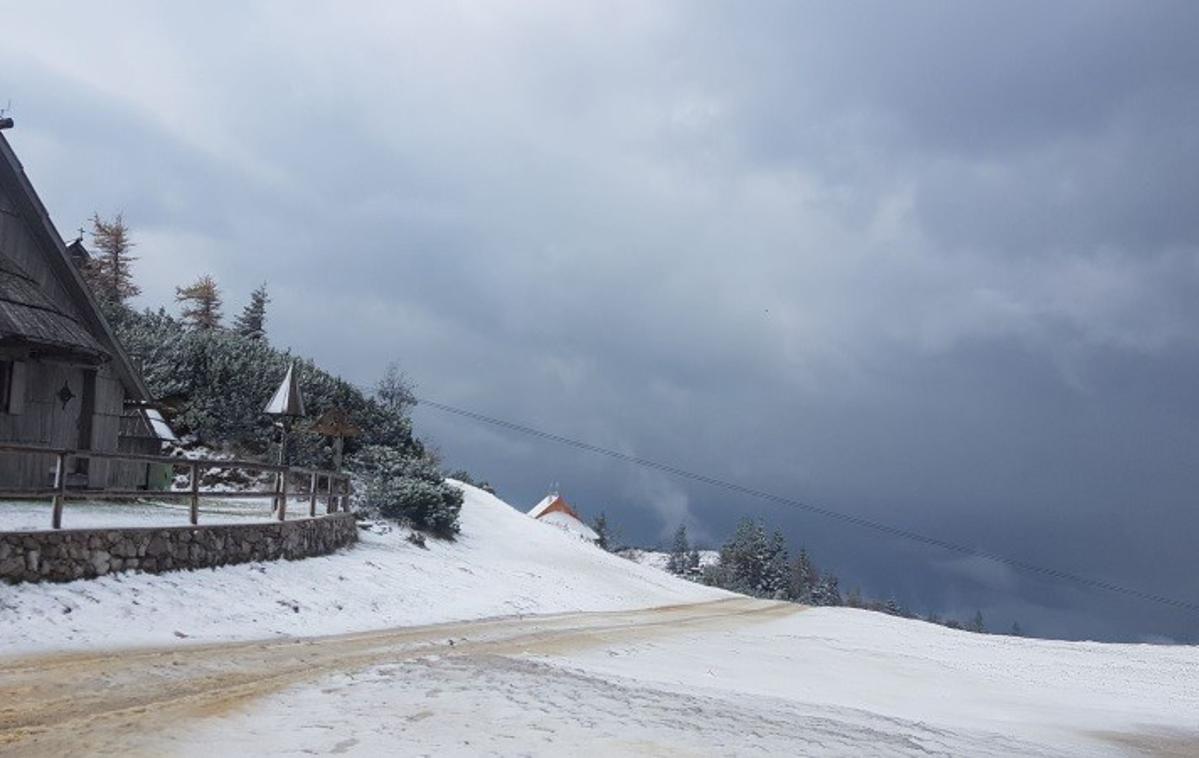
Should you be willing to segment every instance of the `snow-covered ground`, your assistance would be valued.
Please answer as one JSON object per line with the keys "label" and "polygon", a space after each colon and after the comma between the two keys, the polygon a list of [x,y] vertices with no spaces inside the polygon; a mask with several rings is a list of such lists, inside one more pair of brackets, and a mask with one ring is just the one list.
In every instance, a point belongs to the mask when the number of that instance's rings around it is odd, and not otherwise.
{"label": "snow-covered ground", "polygon": [[[64,505],[62,526],[66,529],[116,528],[150,526],[184,526],[188,524],[190,510],[185,501],[160,502],[148,501],[114,503],[109,502],[69,500]],[[245,523],[274,520],[270,498],[221,498],[200,500],[200,524]],[[38,501],[0,501],[0,531],[38,531],[51,529],[51,505],[48,500]],[[286,514],[288,520],[308,518],[309,502],[290,498]],[[324,513],[325,503],[319,502],[318,513]]]}
{"label": "snow-covered ground", "polygon": [[445,647],[353,672],[338,673],[266,697],[248,709],[197,722],[175,741],[181,755],[270,751],[292,757],[324,752],[352,755],[591,755],[1044,756],[1199,755],[1199,649],[1056,642],[974,634],[865,611],[846,609],[811,609],[775,618],[724,623],[680,623],[667,633],[645,634],[618,629],[568,641],[534,639],[501,656],[485,650],[460,655]]}
{"label": "snow-covered ground", "polygon": [[[639,564],[649,566],[665,571],[667,568],[671,553],[664,551],[652,550],[637,548],[628,548],[620,551],[621,556]],[[713,550],[698,550],[700,568],[715,564],[719,561],[719,551]]]}
{"label": "snow-covered ground", "polygon": [[[293,562],[268,562],[162,575],[124,574],[57,585],[0,585],[1,654],[69,649],[261,638],[283,635],[318,635],[505,615],[647,607],[723,597],[726,593],[685,582],[649,567],[636,566],[554,527],[536,522],[486,492],[463,485],[466,495],[461,517],[462,535],[453,543],[428,540],[426,550],[407,542],[407,531],[381,524],[360,534],[360,543],[333,555]],[[94,509],[68,505],[75,512],[69,525],[143,524],[138,506],[98,506]],[[3,524],[24,523],[19,508]],[[253,506],[269,518],[262,502]],[[41,519],[44,514],[34,509],[31,518]],[[289,514],[305,510],[292,505]]]}
{"label": "snow-covered ground", "polygon": [[[0,652],[90,651],[90,656],[0,662],[0,695],[9,705],[0,727],[29,699],[28,719],[55,727],[21,732],[13,752],[34,755],[57,739],[149,754],[581,755],[1199,755],[1199,647],[1057,642],[975,634],[869,612],[749,601],[674,578],[651,566],[620,558],[522,514],[488,494],[467,486],[461,540],[419,549],[400,530],[364,532],[360,545],[325,558],[154,576],[128,575],[63,585],[0,587]],[[509,619],[322,640],[199,647],[187,643],[346,632],[496,616]],[[95,652],[143,644],[188,645],[175,653]],[[672,605],[653,611],[620,610]]]}

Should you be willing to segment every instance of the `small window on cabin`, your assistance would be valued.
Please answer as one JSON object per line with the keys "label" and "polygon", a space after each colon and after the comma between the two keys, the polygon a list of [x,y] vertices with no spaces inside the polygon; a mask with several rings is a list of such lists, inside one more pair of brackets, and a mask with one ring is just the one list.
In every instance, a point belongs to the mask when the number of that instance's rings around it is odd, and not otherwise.
{"label": "small window on cabin", "polygon": [[13,367],[14,365],[13,361],[4,360],[0,360],[0,412],[9,413],[11,407]]}
{"label": "small window on cabin", "polygon": [[26,390],[26,363],[22,361],[0,360],[0,413],[15,414],[22,414],[24,410]]}

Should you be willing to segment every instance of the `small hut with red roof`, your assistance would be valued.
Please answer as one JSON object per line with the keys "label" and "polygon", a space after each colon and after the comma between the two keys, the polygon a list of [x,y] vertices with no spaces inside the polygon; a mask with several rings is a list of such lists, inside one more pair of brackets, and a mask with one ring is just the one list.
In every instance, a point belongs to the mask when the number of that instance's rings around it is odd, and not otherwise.
{"label": "small hut with red roof", "polygon": [[555,491],[548,495],[528,512],[529,516],[540,521],[557,527],[582,539],[593,542],[597,541],[599,537],[597,533],[584,523],[580,515],[559,493]]}

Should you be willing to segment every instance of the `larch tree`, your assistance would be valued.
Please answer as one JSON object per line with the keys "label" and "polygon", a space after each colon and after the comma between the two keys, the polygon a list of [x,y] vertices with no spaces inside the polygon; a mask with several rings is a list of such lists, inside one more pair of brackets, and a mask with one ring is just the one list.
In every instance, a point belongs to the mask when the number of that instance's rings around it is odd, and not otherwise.
{"label": "larch tree", "polygon": [[237,334],[254,339],[265,339],[265,327],[266,307],[270,300],[265,282],[251,293],[249,302],[235,319],[234,324],[234,330]]}
{"label": "larch tree", "polygon": [[391,362],[386,368],[383,376],[376,385],[375,392],[376,399],[386,408],[402,414],[415,405],[416,401],[413,383],[399,367],[397,363]]}
{"label": "larch tree", "polygon": [[99,300],[124,305],[128,299],[140,294],[141,290],[133,281],[131,263],[138,259],[129,253],[134,246],[121,212],[109,221],[93,213],[91,233],[96,254],[82,270],[85,279]]}
{"label": "larch tree", "polygon": [[176,287],[176,301],[182,303],[181,314],[182,320],[194,329],[207,330],[220,328],[222,301],[217,283],[212,276],[207,274],[197,279],[194,283],[185,287]]}

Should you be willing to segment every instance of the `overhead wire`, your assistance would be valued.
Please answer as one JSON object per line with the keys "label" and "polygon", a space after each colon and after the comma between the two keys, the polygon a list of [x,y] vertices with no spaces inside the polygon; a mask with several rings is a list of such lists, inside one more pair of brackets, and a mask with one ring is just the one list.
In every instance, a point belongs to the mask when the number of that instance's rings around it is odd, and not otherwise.
{"label": "overhead wire", "polygon": [[799,510],[850,525],[962,555],[990,560],[1024,572],[1192,612],[1199,613],[1199,603],[1192,602],[1142,590],[1113,582],[1041,565],[982,549],[935,537],[861,516],[839,511],[768,491],[692,471],[670,464],[616,450],[426,398],[416,397],[416,404],[448,414],[468,419],[641,467],[779,505]]}

